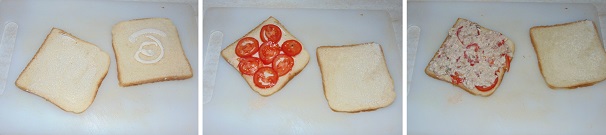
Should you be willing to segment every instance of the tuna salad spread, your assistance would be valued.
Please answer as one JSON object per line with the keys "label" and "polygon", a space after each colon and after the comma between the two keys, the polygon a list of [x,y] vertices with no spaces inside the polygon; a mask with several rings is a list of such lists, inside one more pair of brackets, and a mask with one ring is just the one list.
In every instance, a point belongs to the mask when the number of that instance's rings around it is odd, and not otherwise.
{"label": "tuna salad spread", "polygon": [[461,18],[454,27],[449,30],[446,40],[438,51],[436,55],[430,62],[428,67],[430,71],[435,73],[440,78],[451,78],[453,84],[463,84],[464,87],[471,90],[476,89],[483,91],[488,91],[495,87],[498,81],[498,73],[502,67],[506,72],[509,68],[509,64],[513,55],[513,51],[510,47],[511,45],[505,36],[498,32],[483,28],[476,23]]}

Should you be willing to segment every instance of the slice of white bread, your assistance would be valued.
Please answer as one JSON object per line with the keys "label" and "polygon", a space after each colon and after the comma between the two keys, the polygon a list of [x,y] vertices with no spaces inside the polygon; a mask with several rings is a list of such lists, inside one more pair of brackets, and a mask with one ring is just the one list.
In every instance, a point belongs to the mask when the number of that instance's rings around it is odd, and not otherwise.
{"label": "slice of white bread", "polygon": [[183,50],[177,29],[169,18],[144,18],[120,22],[113,27],[112,32],[112,36],[113,48],[115,53],[118,72],[119,85],[123,87],[156,82],[174,80],[181,80],[191,78],[193,75],[191,66]]}
{"label": "slice of white bread", "polygon": [[392,78],[388,71],[387,67],[381,46],[375,43],[364,43],[360,44],[339,46],[322,46],[317,48],[316,52],[318,63],[320,67],[325,96],[331,109],[336,112],[350,112],[350,113],[374,110],[388,106],[395,100],[396,96],[394,89],[394,83]]}
{"label": "slice of white bread", "polygon": [[[474,87],[470,88],[465,86],[463,83],[453,84],[454,85],[461,88],[471,94],[475,95],[484,96],[486,97],[492,95],[500,85],[502,81],[506,71],[504,67],[500,67],[497,76],[497,82],[495,86],[491,89],[486,91],[481,91]],[[447,46],[447,42],[450,40],[454,40],[458,37],[454,37],[449,34],[441,45],[439,50],[435,53],[432,59],[429,63],[425,70],[426,74],[433,78],[451,83],[454,81],[450,75],[440,75],[434,71],[430,70],[430,67],[432,63],[431,61],[435,61],[438,57],[439,51]],[[506,41],[502,44],[505,46],[511,51],[511,60],[513,60],[513,54],[515,51],[515,45],[511,39],[504,37]],[[464,22],[469,23],[475,23],[468,20],[462,18],[458,18],[452,28],[456,29],[460,27]],[[479,30],[483,33],[487,33],[492,32],[499,33],[479,25]],[[478,70],[477,67],[479,66],[475,66],[475,67],[469,70],[471,71]]]}
{"label": "slice of white bread", "polygon": [[80,113],[86,110],[92,103],[96,96],[98,90],[109,69],[110,61],[109,55],[93,44],[80,39],[60,29],[53,28],[37,52],[15,82],[16,86],[23,90],[39,96],[51,102],[65,111],[76,113]]}
{"label": "slice of white bread", "polygon": [[558,24],[549,26],[538,26],[530,28],[530,35],[533,46],[537,55],[540,70],[547,84],[551,88],[574,88],[586,86],[590,86],[606,79],[606,53],[601,40],[597,32],[596,27],[592,21],[585,20],[562,24]]}
{"label": "slice of white bread", "polygon": [[[263,96],[269,96],[277,92],[283,88],[287,83],[299,73],[303,70],[309,61],[310,57],[308,53],[305,48],[305,45],[301,42],[286,29],[278,20],[271,16],[245,35],[242,37],[252,37],[258,40],[261,45],[260,32],[262,27],[267,24],[273,24],[279,27],[282,31],[282,36],[278,44],[282,45],[284,41],[291,40],[296,40],[303,45],[300,54],[294,56],[294,65],[291,71],[286,74],[287,75],[280,76],[275,86],[268,88],[264,89],[256,86],[251,75],[247,75],[241,74],[241,75],[251,88],[254,91],[258,93]],[[221,51],[223,58],[239,72],[238,66],[239,62],[238,57],[235,52],[236,46],[240,38],[231,44]]]}

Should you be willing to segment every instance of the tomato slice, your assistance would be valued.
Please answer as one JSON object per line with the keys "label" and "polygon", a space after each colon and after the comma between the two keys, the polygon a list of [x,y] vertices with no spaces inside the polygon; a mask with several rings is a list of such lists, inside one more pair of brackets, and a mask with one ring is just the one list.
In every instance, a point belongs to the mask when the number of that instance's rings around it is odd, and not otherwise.
{"label": "tomato slice", "polygon": [[260,34],[261,41],[264,42],[270,41],[275,42],[277,43],[281,38],[282,34],[281,30],[278,26],[271,24],[266,24],[268,25],[264,25],[261,29]]}
{"label": "tomato slice", "polygon": [[279,45],[274,42],[270,41],[269,41],[262,44],[259,51],[259,57],[264,64],[271,64],[276,56],[280,53],[280,49]]}
{"label": "tomato slice", "polygon": [[464,45],[463,41],[460,39],[459,34],[461,31],[463,27],[464,26],[461,26],[457,29],[456,34],[456,35],[461,44]]}
{"label": "tomato slice", "polygon": [[458,84],[463,83],[464,79],[463,81],[463,78],[460,78],[458,72],[454,72],[456,73],[453,75],[451,75],[452,79],[452,83],[454,84]]}
{"label": "tomato slice", "polygon": [[478,89],[480,91],[484,91],[482,92],[488,91],[494,88],[498,82],[498,78],[499,77],[495,78],[495,80],[492,85],[488,86],[475,86],[477,90]]}
{"label": "tomato slice", "polygon": [[294,40],[288,40],[283,43],[281,48],[283,52],[287,55],[291,56],[295,56],[299,54],[301,52],[302,48],[302,46],[298,41]]}
{"label": "tomato slice", "polygon": [[240,39],[236,47],[235,52],[236,50],[236,55],[240,57],[247,57],[251,56],[256,53],[259,49],[259,43],[255,38],[249,37],[245,37],[241,39]]}
{"label": "tomato slice", "polygon": [[279,55],[275,57],[274,60],[272,64],[272,68],[277,72],[278,76],[282,76],[286,74],[290,71],[291,71],[293,66],[294,66],[294,59],[290,56],[282,54]]}
{"label": "tomato slice", "polygon": [[506,59],[506,63],[504,64],[506,64],[505,69],[506,72],[509,72],[511,60],[513,59],[508,55],[505,55]]}
{"label": "tomato slice", "polygon": [[242,74],[249,75],[253,75],[257,70],[263,66],[263,65],[259,58],[253,57],[249,57],[251,58],[240,58],[240,63],[238,64],[239,70]]}
{"label": "tomato slice", "polygon": [[257,87],[263,88],[264,89],[273,87],[277,82],[279,78],[276,72],[272,68],[268,67],[262,67],[264,68],[260,68],[257,72],[254,73],[253,77],[253,81]]}
{"label": "tomato slice", "polygon": [[505,39],[500,40],[502,41],[497,42],[498,47],[502,46],[505,42]]}
{"label": "tomato slice", "polygon": [[480,47],[479,46],[477,43],[473,43],[466,46],[468,47],[465,48],[469,49],[473,47],[475,52],[478,52]]}

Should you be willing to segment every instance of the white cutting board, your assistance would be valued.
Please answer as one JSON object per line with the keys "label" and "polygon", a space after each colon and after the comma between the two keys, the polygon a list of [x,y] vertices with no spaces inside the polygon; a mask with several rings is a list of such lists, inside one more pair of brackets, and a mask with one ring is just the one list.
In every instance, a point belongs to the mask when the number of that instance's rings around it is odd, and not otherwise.
{"label": "white cutting board", "polygon": [[[413,74],[411,88],[408,94],[408,133],[413,134],[606,134],[606,81],[589,87],[578,88],[573,90],[553,90],[547,87],[540,73],[536,56],[529,37],[529,29],[533,26],[563,23],[586,19],[593,21],[597,25],[598,21],[596,8],[590,4],[557,4],[535,3],[441,2],[408,2],[408,26],[416,25],[421,28],[420,39]],[[488,97],[474,96],[449,83],[431,78],[424,73],[424,69],[444,40],[457,17],[467,18],[487,28],[501,32],[516,44],[516,48],[510,71],[505,76],[500,86],[492,96]]]}
{"label": "white cutting board", "polygon": [[[198,80],[197,31],[195,7],[185,4],[129,2],[95,1],[45,1],[5,0],[0,3],[0,24],[9,21],[17,23],[19,27],[12,60],[10,68],[6,90],[0,97],[0,134],[128,134],[197,134],[197,84]],[[33,57],[52,27],[60,28],[83,40],[93,43],[109,54],[111,62],[108,73],[100,86],[94,102],[86,111],[80,114],[75,114],[64,111],[42,98],[18,89],[14,84],[17,77]],[[122,87],[118,86],[115,57],[112,47],[111,29],[113,25],[121,21],[147,17],[163,17],[170,18],[177,27],[185,53],[193,69],[194,76],[188,80],[161,82],[129,87]]]}
{"label": "white cutting board", "polygon": [[[212,31],[220,31],[224,34],[222,48],[226,47],[247,33],[270,16],[273,16],[283,24],[289,32],[300,40],[304,47],[310,54],[310,60],[306,67],[280,91],[268,97],[263,97],[251,90],[238,71],[229,65],[221,56],[217,72],[215,89],[211,101],[204,105],[203,120],[204,134],[402,134],[402,52],[395,42],[394,30],[387,12],[381,11],[305,9],[268,9],[246,8],[209,8],[204,14],[203,26],[204,50],[207,46],[207,39]],[[342,113],[334,112],[329,108],[323,92],[322,82],[316,55],[316,48],[325,45],[339,45],[363,43],[366,42],[375,42],[381,44],[387,63],[389,71],[395,83],[395,89],[397,96],[393,104],[384,108],[369,112],[355,113]]]}

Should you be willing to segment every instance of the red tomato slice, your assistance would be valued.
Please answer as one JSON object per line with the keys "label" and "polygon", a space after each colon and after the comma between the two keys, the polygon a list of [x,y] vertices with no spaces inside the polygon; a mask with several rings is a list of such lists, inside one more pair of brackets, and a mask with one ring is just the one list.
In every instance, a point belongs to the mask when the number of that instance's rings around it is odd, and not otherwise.
{"label": "red tomato slice", "polygon": [[503,39],[499,42],[497,42],[498,47],[502,46],[505,42],[505,39]]}
{"label": "red tomato slice", "polygon": [[277,74],[272,68],[268,67],[262,67],[264,68],[260,68],[257,72],[254,73],[253,77],[253,81],[257,87],[264,88],[270,88],[274,86],[277,82],[279,78]]}
{"label": "red tomato slice", "polygon": [[498,77],[497,77],[491,86],[485,86],[487,87],[483,86],[475,86],[477,90],[478,89],[480,91],[488,91],[494,88],[498,82]]}
{"label": "red tomato slice", "polygon": [[462,26],[461,26],[457,29],[456,34],[456,35],[461,44],[464,45],[463,41],[460,39],[459,34],[460,33],[462,28],[464,27]]}
{"label": "red tomato slice", "polygon": [[251,56],[256,53],[259,49],[259,43],[255,38],[249,37],[245,37],[241,39],[240,39],[236,47],[235,52],[236,50],[236,55],[240,57],[247,57]]}
{"label": "red tomato slice", "polygon": [[475,52],[478,52],[480,47],[479,46],[477,43],[473,43],[466,46],[468,47],[465,48],[469,49],[473,47]]}
{"label": "red tomato slice", "polygon": [[259,57],[264,64],[271,64],[276,56],[280,53],[280,49],[279,45],[273,42],[269,41],[262,44],[259,51]]}
{"label": "red tomato slice", "polygon": [[273,41],[271,42],[276,42],[280,41],[282,34],[281,29],[277,26],[272,24],[268,24],[263,26],[260,32],[260,37],[262,42]]}
{"label": "red tomato slice", "polygon": [[290,71],[291,71],[293,66],[294,66],[294,59],[290,56],[282,54],[279,55],[275,57],[274,60],[272,64],[272,68],[277,72],[278,76],[282,76],[286,74]]}
{"label": "red tomato slice", "polygon": [[460,78],[458,72],[454,72],[456,73],[453,75],[451,75],[452,79],[452,83],[454,84],[458,84],[463,83],[464,79],[463,81],[463,78]]}
{"label": "red tomato slice", "polygon": [[512,60],[510,56],[509,55],[505,55],[506,59],[506,64],[505,68],[506,72],[509,72],[511,60]]}
{"label": "red tomato slice", "polygon": [[287,55],[291,56],[295,56],[299,54],[301,52],[302,48],[302,46],[298,41],[294,40],[288,40],[283,43],[281,48],[283,52]]}
{"label": "red tomato slice", "polygon": [[263,64],[262,63],[259,58],[253,57],[249,57],[251,58],[240,58],[240,62],[238,66],[239,67],[239,71],[243,74],[248,75],[253,75],[258,69],[262,67]]}

